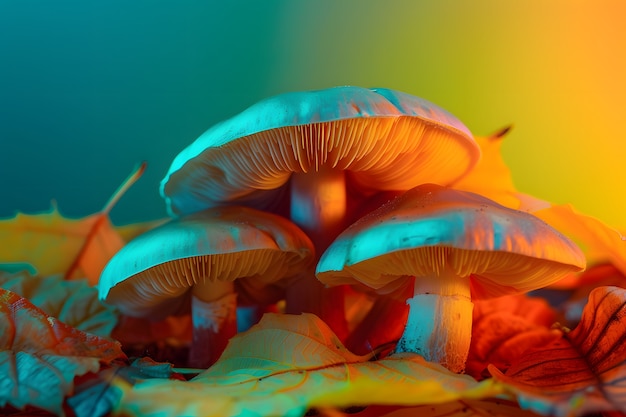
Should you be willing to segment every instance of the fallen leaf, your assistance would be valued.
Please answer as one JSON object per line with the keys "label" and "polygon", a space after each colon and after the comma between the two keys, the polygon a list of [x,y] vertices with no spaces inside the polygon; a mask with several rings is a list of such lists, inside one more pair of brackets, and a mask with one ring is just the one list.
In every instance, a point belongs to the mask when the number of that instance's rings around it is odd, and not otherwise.
{"label": "fallen leaf", "polygon": [[590,292],[598,287],[607,286],[626,287],[626,276],[615,265],[608,263],[592,265],[583,272],[577,275],[570,280],[537,292],[543,296],[550,299],[555,308],[558,312],[558,322],[567,327],[575,327],[581,319],[582,313],[587,302]]}
{"label": "fallen leaf", "polygon": [[376,404],[410,405],[443,403],[465,398],[484,398],[501,393],[490,381],[479,383],[469,376],[454,374],[439,365],[426,362],[422,357],[412,354],[393,355],[379,361],[368,361],[371,355],[359,356],[348,351],[321,320],[311,314],[293,315],[266,314],[259,324],[233,338],[219,360],[210,368],[189,382],[152,380],[133,385],[119,384],[124,394],[116,413],[135,416],[157,415],[164,416],[218,416],[222,417],[243,415],[268,416],[301,416],[310,408],[338,408]]}
{"label": "fallen leaf", "polygon": [[561,337],[543,346],[528,350],[515,361],[504,374],[493,366],[488,367],[494,379],[502,383],[506,389],[516,396],[523,409],[529,409],[544,415],[567,416],[579,416],[584,414],[611,411],[626,412],[626,327],[623,322],[626,318],[626,290],[618,287],[601,287],[592,291],[578,327],[569,332],[563,332]]}
{"label": "fallen leaf", "polygon": [[519,198],[517,189],[515,188],[511,172],[501,156],[501,147],[502,141],[511,128],[510,126],[500,130],[494,134],[484,137],[478,136],[474,137],[481,150],[481,158],[479,161],[469,173],[451,185],[452,188],[476,193],[482,195],[510,208],[519,209],[522,204]]}
{"label": "fallen leaf", "polygon": [[545,299],[537,297],[533,297],[526,294],[504,296],[487,300],[478,300],[474,301],[473,319],[476,322],[480,320],[485,316],[507,313],[514,316],[523,317],[525,321],[538,326],[550,327],[555,323],[557,315],[555,310],[551,306]]}
{"label": "fallen leaf", "polygon": [[116,378],[122,378],[131,385],[143,380],[154,378],[184,380],[182,376],[176,373],[172,365],[168,363],[159,363],[147,358],[138,358],[127,366],[111,366],[76,383],[75,392],[67,401],[68,405],[72,410],[75,417],[101,417],[109,415],[121,398],[122,392],[113,385],[112,381]]}
{"label": "fallen leaf", "polygon": [[528,349],[544,345],[549,341],[560,337],[560,332],[551,328],[556,318],[556,313],[545,300],[524,295],[506,296],[490,300],[476,301],[474,306],[471,344],[466,366],[466,373],[478,379],[483,379],[490,376],[487,370],[489,365],[493,365],[502,371],[508,369],[513,362]]}
{"label": "fallen leaf", "polygon": [[383,406],[375,406],[369,407],[360,412],[343,413],[339,411],[332,413],[325,413],[323,409],[321,414],[330,417],[413,417],[417,416],[424,417],[538,417],[536,413],[521,409],[515,402],[498,399],[482,400],[464,399],[451,402],[438,404],[429,404],[411,407]]}
{"label": "fallen leaf", "polygon": [[86,280],[80,280],[66,281],[60,274],[47,277],[33,276],[24,270],[17,273],[11,274],[0,272],[0,288],[11,291],[27,299],[33,304],[44,311],[48,315],[54,317],[64,323],[79,330],[100,336],[110,336],[117,321],[117,315],[114,308],[99,301],[97,289],[89,285]]}
{"label": "fallen leaf", "polygon": [[[561,205],[553,205],[532,213],[537,216],[576,242],[586,254],[589,264],[610,263],[620,270],[622,274],[626,275],[626,238],[616,229],[609,226],[600,220],[581,213],[568,203]],[[577,281],[573,280],[570,287],[577,286]]]}
{"label": "fallen leaf", "polygon": [[91,285],[95,285],[105,264],[125,243],[113,226],[108,216],[110,210],[123,194],[141,175],[146,167],[142,163],[122,184],[100,212],[80,219],[70,219],[62,216],[54,204],[48,212],[32,215],[18,213],[13,218],[0,220],[0,245],[3,249],[0,255],[0,263],[27,263],[33,265],[40,275],[45,276],[63,274],[66,279],[87,278]]}
{"label": "fallen leaf", "polygon": [[0,289],[0,408],[7,405],[20,409],[30,405],[59,415],[63,414],[63,400],[73,392],[73,381],[76,376],[98,371],[102,364],[108,364],[117,359],[125,358],[118,343],[79,331],[49,316],[25,299],[8,290]]}

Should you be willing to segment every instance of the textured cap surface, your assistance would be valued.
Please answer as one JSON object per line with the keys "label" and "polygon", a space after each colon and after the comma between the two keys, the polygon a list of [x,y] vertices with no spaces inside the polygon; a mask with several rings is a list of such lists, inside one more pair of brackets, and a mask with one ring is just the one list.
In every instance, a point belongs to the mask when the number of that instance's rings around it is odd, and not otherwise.
{"label": "textured cap surface", "polygon": [[185,294],[198,282],[219,280],[232,281],[242,278],[252,281],[251,285],[257,289],[298,273],[313,261],[314,251],[311,241],[297,226],[282,217],[248,208],[234,207],[212,209],[170,221],[135,238],[120,250],[109,262],[103,271],[98,285],[100,298],[110,304],[117,306],[124,313],[129,315],[163,317],[178,312]]}
{"label": "textured cap surface", "polygon": [[324,283],[331,285],[360,283],[375,289],[384,288],[397,279],[411,276],[434,275],[443,268],[452,267],[458,275],[471,277],[472,296],[481,298],[525,292],[548,285],[569,273],[582,270],[585,266],[585,256],[574,243],[541,220],[528,213],[507,208],[477,194],[455,190],[431,184],[425,184],[412,189],[361,219],[339,235],[322,256],[317,267],[317,277]]}

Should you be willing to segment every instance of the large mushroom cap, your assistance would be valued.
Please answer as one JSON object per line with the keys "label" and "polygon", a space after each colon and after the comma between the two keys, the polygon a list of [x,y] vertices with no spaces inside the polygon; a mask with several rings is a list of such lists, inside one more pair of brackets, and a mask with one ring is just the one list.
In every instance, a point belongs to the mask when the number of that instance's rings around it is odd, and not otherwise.
{"label": "large mushroom cap", "polygon": [[196,284],[205,281],[231,281],[242,279],[253,281],[252,288],[258,288],[295,275],[312,262],[314,251],[311,241],[297,226],[282,217],[248,208],[235,206],[226,208],[215,208],[170,221],[135,238],[120,250],[109,262],[103,271],[98,285],[100,298],[108,303],[117,306],[126,315],[161,318],[178,312],[187,292]]}
{"label": "large mushroom cap", "polygon": [[571,272],[582,270],[585,266],[585,256],[574,243],[541,220],[528,213],[507,208],[477,194],[455,190],[431,184],[425,184],[412,189],[361,219],[339,235],[322,256],[318,264],[316,274],[319,280],[328,285],[351,284],[362,284],[375,289],[392,287],[395,280],[410,276],[432,276],[434,272],[450,267],[457,276],[471,277],[471,297],[485,298],[530,291],[550,284]]}
{"label": "large mushroom cap", "polygon": [[176,157],[161,184],[161,192],[170,215],[182,215],[225,204],[242,204],[265,210],[274,209],[292,173],[303,173],[326,167],[350,171],[347,180],[356,194],[385,190],[407,189],[425,182],[448,184],[464,175],[479,159],[480,151],[468,129],[453,115],[426,100],[393,90],[352,87],[337,87],[324,90],[290,93],[264,100],[208,130]]}

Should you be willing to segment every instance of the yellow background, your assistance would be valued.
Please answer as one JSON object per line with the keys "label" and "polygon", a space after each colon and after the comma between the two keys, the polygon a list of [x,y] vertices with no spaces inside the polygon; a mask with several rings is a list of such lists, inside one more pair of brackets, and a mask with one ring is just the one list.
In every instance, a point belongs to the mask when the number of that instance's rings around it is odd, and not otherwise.
{"label": "yellow background", "polygon": [[[557,203],[572,202],[580,210],[623,228],[626,223],[626,2],[540,1],[444,1],[428,2],[415,1],[365,2],[336,2],[326,9],[315,7],[316,2],[294,2],[291,9],[285,11],[278,46],[283,64],[273,80],[283,90],[298,89],[306,78],[306,87],[320,87],[336,84],[352,84],[390,87],[422,96],[450,110],[477,135],[486,135],[508,124],[515,125],[503,146],[504,155],[513,172],[518,189]],[[293,82],[293,73],[301,75]]]}

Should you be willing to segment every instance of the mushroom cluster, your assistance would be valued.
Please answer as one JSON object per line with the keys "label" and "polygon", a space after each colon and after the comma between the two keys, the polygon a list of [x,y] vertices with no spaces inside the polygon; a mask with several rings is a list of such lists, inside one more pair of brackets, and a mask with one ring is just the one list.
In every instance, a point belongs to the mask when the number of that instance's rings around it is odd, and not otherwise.
{"label": "mushroom cluster", "polygon": [[[100,298],[119,307],[125,314],[139,316],[172,314],[191,308],[195,332],[189,361],[195,366],[208,366],[216,360],[234,330],[237,294],[257,295],[261,304],[285,300],[285,314],[316,313],[344,340],[349,336],[345,302],[347,290],[365,288],[383,293],[397,292],[407,278],[415,285],[406,328],[395,350],[416,352],[457,372],[463,371],[471,330],[472,299],[524,292],[550,284],[567,273],[584,268],[583,254],[568,239],[531,215],[507,209],[479,195],[447,188],[472,170],[480,158],[480,149],[469,130],[453,115],[426,100],[394,90],[338,87],[324,90],[283,94],[260,102],[206,131],[175,158],[160,187],[171,221],[133,240],[109,262],[100,279]],[[391,194],[399,196],[378,208]]]}

